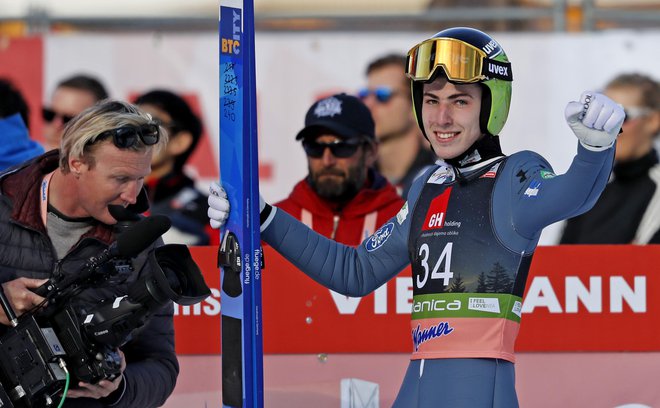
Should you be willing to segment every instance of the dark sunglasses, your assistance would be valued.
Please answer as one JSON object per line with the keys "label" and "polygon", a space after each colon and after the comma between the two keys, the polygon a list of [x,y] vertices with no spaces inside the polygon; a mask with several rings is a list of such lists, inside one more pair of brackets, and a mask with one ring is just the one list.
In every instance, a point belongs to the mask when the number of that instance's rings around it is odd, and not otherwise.
{"label": "dark sunglasses", "polygon": [[56,117],[60,117],[63,124],[65,124],[72,120],[74,116],[61,114],[54,111],[54,110],[44,107],[42,109],[42,116],[43,120],[49,123],[51,123]]}
{"label": "dark sunglasses", "polygon": [[125,126],[105,131],[99,134],[94,141],[94,142],[105,139],[112,136],[114,145],[119,148],[129,148],[135,146],[140,139],[143,144],[149,146],[158,143],[160,136],[159,126],[155,124],[146,124],[139,126]]}
{"label": "dark sunglasses", "polygon": [[338,140],[331,143],[319,143],[315,141],[308,140],[304,140],[302,144],[307,156],[314,158],[321,158],[323,155],[326,148],[329,148],[333,156],[340,158],[347,158],[353,156],[357,150],[363,143],[362,141],[342,141]]}
{"label": "dark sunglasses", "polygon": [[398,92],[389,87],[378,87],[374,89],[364,88],[358,91],[358,97],[363,100],[367,98],[369,95],[373,94],[377,101],[381,103],[386,103],[394,96],[398,93]]}

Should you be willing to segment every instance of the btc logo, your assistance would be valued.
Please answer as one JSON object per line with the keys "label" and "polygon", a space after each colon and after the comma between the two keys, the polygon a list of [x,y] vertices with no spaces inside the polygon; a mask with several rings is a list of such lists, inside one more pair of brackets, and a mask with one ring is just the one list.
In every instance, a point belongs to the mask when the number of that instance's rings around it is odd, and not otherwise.
{"label": "btc logo", "polygon": [[222,38],[221,41],[221,52],[227,54],[231,54],[238,55],[240,52],[240,41],[231,39]]}

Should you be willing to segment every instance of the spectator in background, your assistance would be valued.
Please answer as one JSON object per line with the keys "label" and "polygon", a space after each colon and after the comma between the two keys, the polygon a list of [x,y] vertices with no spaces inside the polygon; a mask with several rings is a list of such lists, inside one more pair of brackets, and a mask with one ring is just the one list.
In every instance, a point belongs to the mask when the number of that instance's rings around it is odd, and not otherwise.
{"label": "spectator in background", "polygon": [[138,97],[135,102],[142,110],[149,113],[167,129],[169,136],[168,145],[154,156],[151,164],[152,172],[146,179],[145,185],[151,204],[151,213],[166,215],[172,220],[172,228],[163,236],[164,242],[194,245],[218,244],[219,236],[208,227],[207,208],[207,196],[195,188],[195,181],[184,173],[184,166],[196,147],[202,135],[202,123],[182,97],[170,91],[159,89],[149,91]]}
{"label": "spectator in background", "polygon": [[44,149],[36,142],[30,139],[28,126],[29,122],[29,108],[24,98],[18,89],[17,90],[9,80],[0,78],[0,171],[39,155],[43,153]]}
{"label": "spectator in background", "polygon": [[45,106],[41,109],[44,122],[44,146],[46,150],[50,150],[59,148],[65,125],[75,116],[87,108],[108,97],[108,93],[102,83],[97,79],[93,77],[85,75],[76,75],[67,78],[58,83],[52,95],[50,106]]}
{"label": "spectator in background", "polygon": [[650,77],[634,73],[619,75],[607,84],[604,93],[616,102],[622,105],[626,113],[626,119],[616,143],[615,162],[611,179],[594,207],[586,213],[567,221],[560,244],[660,244],[660,167],[654,143],[660,131],[660,84]]}
{"label": "spectator in background", "polygon": [[309,109],[305,118],[305,127],[296,135],[296,140],[301,140],[307,156],[308,175],[295,186],[289,197],[275,205],[303,222],[311,228],[327,237],[348,245],[357,246],[387,220],[397,213],[403,204],[394,187],[373,168],[378,151],[374,135],[374,123],[368,108],[357,98],[344,94],[337,94],[316,102]]}
{"label": "spectator in background", "polygon": [[400,195],[405,199],[414,178],[426,167],[434,163],[435,155],[428,149],[424,147],[426,142],[417,125],[413,112],[410,85],[410,80],[405,76],[406,59],[404,55],[391,54],[379,58],[369,63],[366,72],[368,86],[359,92],[359,96],[369,108],[375,122],[375,132],[379,145],[379,156],[376,168],[396,187]]}

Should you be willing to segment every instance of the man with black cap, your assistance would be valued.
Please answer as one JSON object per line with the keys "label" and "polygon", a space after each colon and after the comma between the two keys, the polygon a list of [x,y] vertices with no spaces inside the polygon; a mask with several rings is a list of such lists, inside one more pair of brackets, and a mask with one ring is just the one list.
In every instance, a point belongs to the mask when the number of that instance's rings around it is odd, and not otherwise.
{"label": "man with black cap", "polygon": [[357,246],[387,220],[396,214],[403,204],[394,187],[373,168],[377,158],[377,145],[374,134],[374,123],[370,111],[358,98],[342,93],[325,98],[314,103],[305,116],[305,127],[296,135],[296,140],[301,140],[307,156],[309,174],[295,186],[288,198],[275,205],[300,220],[319,233],[344,244]]}

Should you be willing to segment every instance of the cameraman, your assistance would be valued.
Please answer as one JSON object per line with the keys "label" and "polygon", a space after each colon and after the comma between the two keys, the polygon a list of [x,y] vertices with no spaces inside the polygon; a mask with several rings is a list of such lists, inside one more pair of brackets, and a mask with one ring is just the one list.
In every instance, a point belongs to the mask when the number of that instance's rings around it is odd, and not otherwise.
{"label": "cameraman", "polygon": [[[76,274],[90,258],[99,254],[116,240],[112,225],[118,222],[109,214],[108,205],[120,205],[127,207],[138,202],[138,196],[143,197],[143,180],[151,172],[150,165],[153,154],[167,143],[167,136],[150,116],[129,103],[114,101],[104,101],[87,109],[71,120],[64,131],[60,150],[53,150],[0,175],[0,281],[9,300],[18,315],[25,313],[45,300],[31,291],[45,282],[56,268],[64,274]],[[171,303],[167,303],[120,351],[122,374],[113,381],[101,380],[98,384],[78,383],[67,394],[66,407],[153,407],[162,405],[173,390],[178,373],[178,364],[175,354]],[[112,282],[108,281],[77,293],[70,301],[78,305],[97,305],[102,301],[126,295],[129,286],[142,271],[151,246],[133,260],[134,271]],[[6,314],[0,311],[0,323],[8,325]]]}

